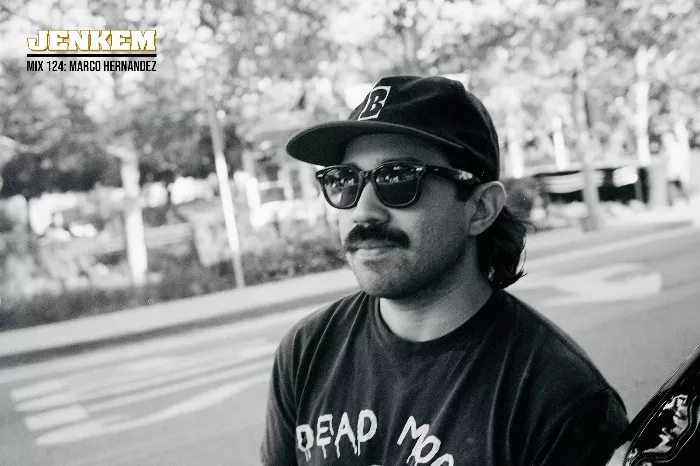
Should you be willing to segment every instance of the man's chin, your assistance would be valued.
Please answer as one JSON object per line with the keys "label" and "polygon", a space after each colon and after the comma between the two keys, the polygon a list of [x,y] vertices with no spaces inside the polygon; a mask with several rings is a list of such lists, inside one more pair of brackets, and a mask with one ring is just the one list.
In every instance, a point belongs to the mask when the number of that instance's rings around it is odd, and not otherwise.
{"label": "man's chin", "polygon": [[398,299],[407,297],[412,293],[407,284],[406,280],[402,280],[398,277],[389,277],[375,271],[362,268],[358,268],[351,266],[360,288],[364,292],[371,296],[380,298],[391,299]]}
{"label": "man's chin", "polygon": [[405,298],[409,295],[399,290],[389,287],[368,286],[364,286],[360,285],[360,289],[365,293],[370,296],[377,298],[392,300],[396,300]]}

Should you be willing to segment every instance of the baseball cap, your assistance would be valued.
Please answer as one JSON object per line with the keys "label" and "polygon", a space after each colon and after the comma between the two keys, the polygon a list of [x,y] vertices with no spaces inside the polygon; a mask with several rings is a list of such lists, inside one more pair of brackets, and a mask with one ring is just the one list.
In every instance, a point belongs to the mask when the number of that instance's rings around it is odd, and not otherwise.
{"label": "baseball cap", "polygon": [[393,76],[379,80],[358,107],[353,110],[347,120],[333,121],[314,125],[293,135],[287,143],[286,150],[295,159],[316,165],[327,166],[341,163],[350,140],[361,135],[376,133],[394,133],[410,135],[432,142],[446,150],[446,154],[454,167],[468,170],[484,181],[498,180],[499,174],[499,146],[496,130],[486,109],[479,99],[465,89],[461,82],[441,77]]}

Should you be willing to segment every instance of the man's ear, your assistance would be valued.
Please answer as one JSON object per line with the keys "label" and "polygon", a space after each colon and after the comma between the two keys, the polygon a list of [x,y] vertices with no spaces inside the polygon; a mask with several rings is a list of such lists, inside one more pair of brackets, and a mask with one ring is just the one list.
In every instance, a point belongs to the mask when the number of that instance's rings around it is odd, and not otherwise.
{"label": "man's ear", "polygon": [[503,184],[498,181],[493,181],[476,186],[470,200],[475,205],[475,210],[468,227],[468,234],[472,236],[476,236],[482,233],[490,227],[495,221],[505,205],[507,195]]}

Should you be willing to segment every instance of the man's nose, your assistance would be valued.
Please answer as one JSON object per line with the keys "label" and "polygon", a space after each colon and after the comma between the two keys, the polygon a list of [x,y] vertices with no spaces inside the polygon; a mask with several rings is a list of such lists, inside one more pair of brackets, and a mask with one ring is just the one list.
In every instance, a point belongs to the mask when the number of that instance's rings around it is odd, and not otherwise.
{"label": "man's nose", "polygon": [[362,191],[357,204],[353,210],[352,217],[352,221],[355,223],[383,223],[389,220],[389,212],[387,208],[378,198],[373,185],[371,183],[367,183]]}

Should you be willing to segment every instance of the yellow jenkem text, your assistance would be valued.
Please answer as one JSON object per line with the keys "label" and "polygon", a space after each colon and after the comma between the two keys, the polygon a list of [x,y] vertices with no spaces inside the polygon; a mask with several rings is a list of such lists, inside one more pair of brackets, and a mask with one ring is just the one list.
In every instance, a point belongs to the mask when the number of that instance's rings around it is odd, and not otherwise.
{"label": "yellow jenkem text", "polygon": [[156,52],[156,30],[40,30],[35,37],[27,38],[28,48],[34,52],[63,52],[72,51],[95,52]]}

